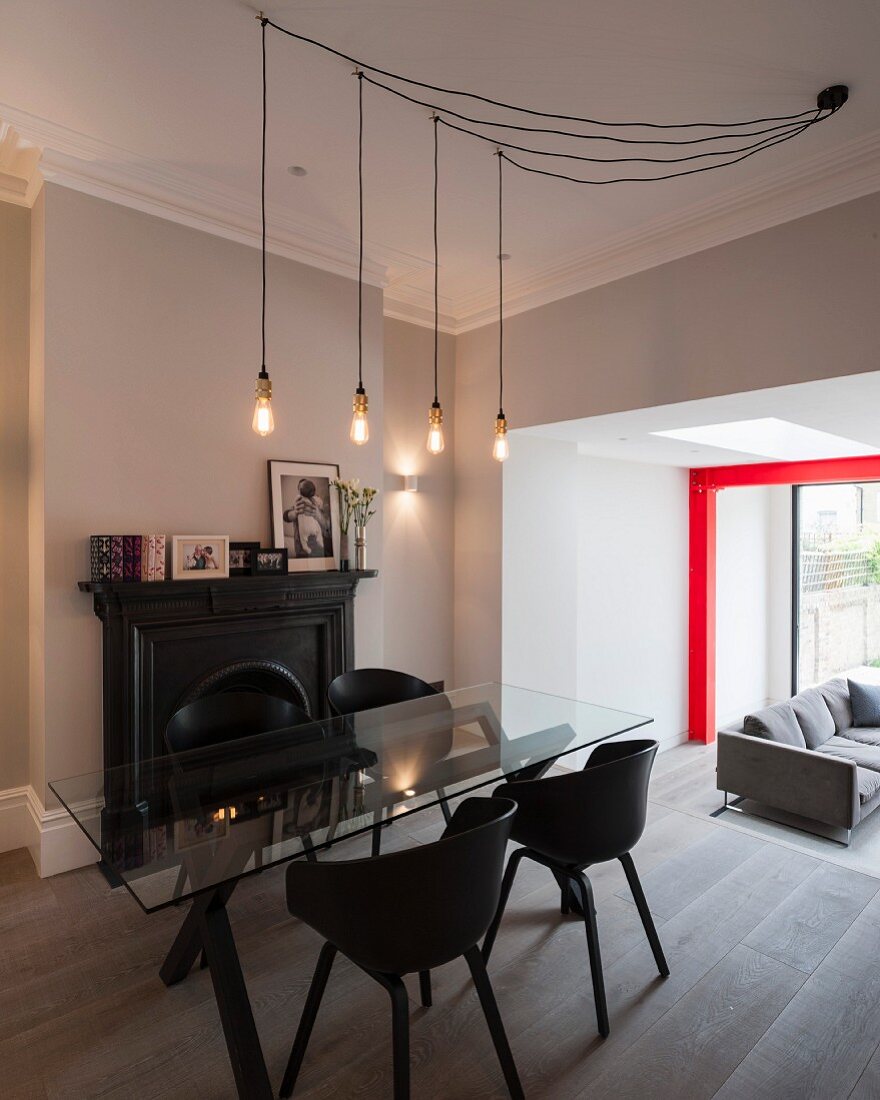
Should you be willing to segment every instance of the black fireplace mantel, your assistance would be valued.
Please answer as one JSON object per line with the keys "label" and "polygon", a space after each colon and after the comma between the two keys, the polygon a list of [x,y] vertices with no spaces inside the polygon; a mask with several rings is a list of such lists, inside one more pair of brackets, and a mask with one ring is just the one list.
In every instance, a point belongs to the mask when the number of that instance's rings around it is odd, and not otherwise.
{"label": "black fireplace mantel", "polygon": [[377,577],[377,570],[292,573],[275,577],[243,577],[131,583],[78,582],[80,590],[93,596],[94,612],[103,624],[103,708],[104,766],[128,765],[165,753],[164,728],[174,711],[203,692],[221,690],[225,675],[242,678],[250,672],[259,682],[275,681],[314,717],[326,715],[326,689],[331,679],[354,664],[353,598],[360,579]]}

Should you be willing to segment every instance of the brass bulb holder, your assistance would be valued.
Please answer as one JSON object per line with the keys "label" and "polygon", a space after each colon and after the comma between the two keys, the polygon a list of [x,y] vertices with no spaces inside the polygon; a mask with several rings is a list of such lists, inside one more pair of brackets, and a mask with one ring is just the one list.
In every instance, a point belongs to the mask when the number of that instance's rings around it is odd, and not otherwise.
{"label": "brass bulb holder", "polygon": [[352,407],[354,413],[358,413],[366,415],[368,410],[368,398],[363,387],[359,386],[354,394]]}
{"label": "brass bulb holder", "polygon": [[432,403],[429,412],[429,423],[430,427],[441,427],[443,420],[443,413],[442,408],[438,401]]}
{"label": "brass bulb holder", "polygon": [[266,400],[271,401],[272,395],[272,384],[267,372],[266,373],[265,368],[258,374],[255,384],[255,395],[257,400]]}
{"label": "brass bulb holder", "polygon": [[495,436],[506,436],[508,429],[507,422],[503,412],[500,412],[495,422]]}

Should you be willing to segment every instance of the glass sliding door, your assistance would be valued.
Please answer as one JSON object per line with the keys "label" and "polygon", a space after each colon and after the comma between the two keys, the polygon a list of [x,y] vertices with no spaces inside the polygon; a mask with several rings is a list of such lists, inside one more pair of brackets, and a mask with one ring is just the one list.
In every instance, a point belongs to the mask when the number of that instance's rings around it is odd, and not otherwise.
{"label": "glass sliding door", "polygon": [[793,487],[793,686],[796,692],[840,674],[880,682],[880,482],[804,485]]}

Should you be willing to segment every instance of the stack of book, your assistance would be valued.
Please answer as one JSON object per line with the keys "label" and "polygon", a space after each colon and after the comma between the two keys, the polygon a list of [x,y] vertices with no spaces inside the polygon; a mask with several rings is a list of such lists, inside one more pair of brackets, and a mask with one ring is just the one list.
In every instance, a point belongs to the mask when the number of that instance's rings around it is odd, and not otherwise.
{"label": "stack of book", "polygon": [[91,582],[120,582],[160,581],[165,579],[165,535],[91,535],[90,542]]}

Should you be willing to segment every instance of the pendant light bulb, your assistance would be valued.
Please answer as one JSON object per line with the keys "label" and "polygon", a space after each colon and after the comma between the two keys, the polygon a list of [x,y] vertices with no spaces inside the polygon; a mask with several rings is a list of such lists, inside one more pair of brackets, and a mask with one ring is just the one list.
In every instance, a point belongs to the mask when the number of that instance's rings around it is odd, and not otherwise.
{"label": "pendant light bulb", "polygon": [[434,401],[429,412],[429,430],[427,440],[427,448],[430,453],[434,455],[440,454],[444,450],[445,444],[442,426],[443,415],[441,406],[438,401]]}
{"label": "pendant light bulb", "polygon": [[363,386],[359,385],[355,392],[353,400],[353,413],[350,431],[350,440],[357,445],[367,444],[369,437],[369,429],[367,416],[368,410],[368,399]]}
{"label": "pendant light bulb", "polygon": [[494,459],[500,462],[504,462],[509,456],[509,447],[507,422],[505,417],[503,411],[499,410],[499,414],[495,423],[495,438],[492,455]]}
{"label": "pendant light bulb", "polygon": [[255,387],[255,404],[252,425],[253,430],[262,437],[268,436],[275,428],[271,402],[272,392],[272,383],[264,366],[257,377]]}

